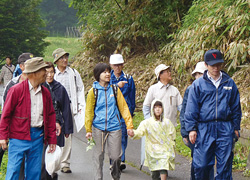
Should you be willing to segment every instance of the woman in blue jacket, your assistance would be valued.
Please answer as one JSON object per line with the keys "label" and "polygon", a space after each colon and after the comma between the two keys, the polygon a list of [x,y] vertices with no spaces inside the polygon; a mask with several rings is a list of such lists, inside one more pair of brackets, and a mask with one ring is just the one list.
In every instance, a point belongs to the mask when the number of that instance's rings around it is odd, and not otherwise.
{"label": "woman in blue jacket", "polygon": [[114,180],[119,180],[121,172],[120,168],[121,158],[120,160],[121,150],[121,119],[120,114],[121,114],[126,123],[128,136],[133,134],[133,129],[132,118],[129,109],[125,100],[119,88],[115,86],[110,84],[110,73],[111,69],[110,66],[104,63],[100,63],[95,66],[94,71],[94,76],[96,80],[93,84],[93,88],[90,89],[88,93],[86,106],[85,117],[86,138],[89,139],[93,138],[96,144],[93,148],[94,175],[94,180],[103,180],[103,175],[102,171],[105,149],[105,145],[107,142],[108,155],[112,162],[111,167],[111,175]]}

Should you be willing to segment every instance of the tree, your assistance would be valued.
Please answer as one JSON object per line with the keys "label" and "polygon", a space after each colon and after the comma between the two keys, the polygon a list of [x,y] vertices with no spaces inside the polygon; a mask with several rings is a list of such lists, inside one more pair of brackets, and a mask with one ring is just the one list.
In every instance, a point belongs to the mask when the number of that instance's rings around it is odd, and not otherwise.
{"label": "tree", "polygon": [[40,29],[45,26],[45,25],[39,14],[38,4],[42,1],[38,0],[0,0],[0,32],[1,36],[0,41],[0,58],[3,60],[5,56],[12,56],[15,62],[19,55],[24,52],[30,52],[37,56],[42,56],[44,50],[48,43],[43,40],[47,35],[47,31]]}
{"label": "tree", "polygon": [[76,26],[78,21],[76,14],[76,10],[72,8],[69,8],[68,4],[70,3],[69,0],[65,0],[65,3],[61,0],[43,0],[40,6],[41,8],[41,15],[46,24],[46,28],[45,29],[49,31],[52,36],[56,33],[57,35],[64,36],[67,27],[70,26],[68,27]]}
{"label": "tree", "polygon": [[83,25],[84,34],[82,39],[86,49],[91,51],[100,57],[101,55],[108,56],[116,50],[118,50],[125,55],[130,55],[134,53],[142,53],[154,50],[158,50],[161,45],[165,44],[171,40],[170,35],[176,31],[181,25],[181,19],[188,10],[192,3],[192,1],[188,0],[175,1],[169,0],[161,1],[143,0],[108,0],[98,0],[94,1],[88,0],[72,0],[72,4],[78,11],[79,18]]}

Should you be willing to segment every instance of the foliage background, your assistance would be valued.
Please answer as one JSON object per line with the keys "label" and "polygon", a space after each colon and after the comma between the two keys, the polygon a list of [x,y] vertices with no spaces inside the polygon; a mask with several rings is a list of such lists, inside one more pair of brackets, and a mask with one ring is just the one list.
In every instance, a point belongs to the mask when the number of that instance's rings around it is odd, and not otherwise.
{"label": "foliage background", "polygon": [[0,0],[0,32],[1,36],[0,41],[0,59],[5,60],[4,56],[12,56],[16,62],[18,56],[23,52],[31,52],[37,56],[42,56],[44,49],[48,44],[43,40],[47,35],[46,31],[40,29],[45,26],[45,25],[40,16],[38,6],[41,1],[39,0]]}
{"label": "foliage background", "polygon": [[73,7],[69,8],[70,0],[42,0],[42,1],[39,7],[41,10],[40,14],[42,18],[45,22],[46,26],[44,29],[49,32],[49,36],[65,36],[66,27],[73,27],[78,26],[78,19],[76,15],[76,11]]}

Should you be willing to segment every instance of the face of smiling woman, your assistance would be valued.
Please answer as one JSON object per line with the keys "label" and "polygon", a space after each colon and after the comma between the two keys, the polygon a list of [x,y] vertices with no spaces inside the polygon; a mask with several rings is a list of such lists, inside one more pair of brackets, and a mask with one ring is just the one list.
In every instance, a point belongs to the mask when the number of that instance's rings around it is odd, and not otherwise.
{"label": "face of smiling woman", "polygon": [[109,70],[107,68],[105,71],[100,74],[100,80],[99,81],[100,85],[104,86],[105,87],[109,84],[111,75]]}

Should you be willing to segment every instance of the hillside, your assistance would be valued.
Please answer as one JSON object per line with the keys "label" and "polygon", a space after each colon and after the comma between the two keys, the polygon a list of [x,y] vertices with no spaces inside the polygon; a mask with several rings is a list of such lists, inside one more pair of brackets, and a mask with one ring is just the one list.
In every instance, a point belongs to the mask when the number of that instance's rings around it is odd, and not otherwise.
{"label": "hillside", "polygon": [[[88,28],[83,34],[83,52],[79,53],[73,65],[81,72],[86,88],[86,93],[91,86],[94,79],[92,70],[96,63],[101,62],[108,62],[109,55],[116,51],[122,53],[126,59],[125,72],[131,74],[135,80],[137,91],[136,98],[138,110],[141,110],[142,103],[149,87],[156,82],[154,72],[154,68],[161,63],[167,64],[172,66],[172,73],[173,79],[172,83],[178,88],[183,96],[186,88],[192,81],[191,73],[196,63],[203,60],[204,53],[209,49],[215,48],[220,50],[224,54],[225,62],[224,70],[230,74],[235,81],[240,90],[243,115],[242,122],[242,126],[250,129],[250,121],[248,117],[250,110],[249,78],[247,78],[249,73],[250,49],[250,39],[249,35],[250,29],[250,2],[247,0],[195,0],[185,16],[182,19],[182,24],[175,32],[170,35],[171,41],[160,45],[157,50],[152,48],[145,51],[140,51],[134,52],[130,49],[126,49],[128,42],[126,42],[126,45],[111,37],[105,40],[108,47],[113,41],[113,52],[109,52],[105,47],[105,42],[103,42],[104,30],[98,34],[99,31],[90,32]],[[123,27],[115,26],[104,32],[110,35],[120,33]],[[141,5],[147,6],[149,1],[144,2],[148,2]],[[110,33],[112,31],[117,33]]]}

